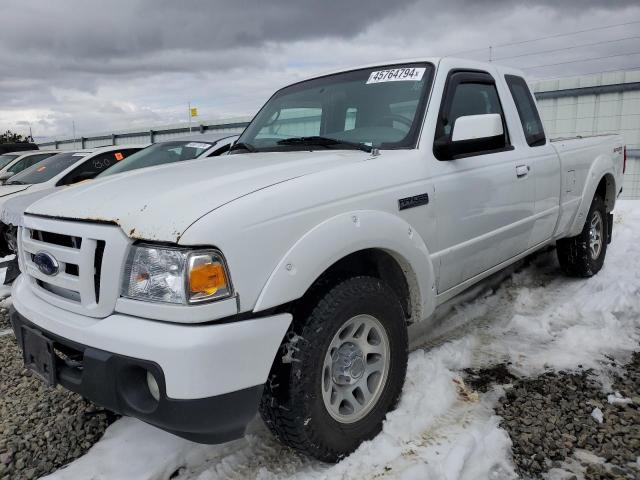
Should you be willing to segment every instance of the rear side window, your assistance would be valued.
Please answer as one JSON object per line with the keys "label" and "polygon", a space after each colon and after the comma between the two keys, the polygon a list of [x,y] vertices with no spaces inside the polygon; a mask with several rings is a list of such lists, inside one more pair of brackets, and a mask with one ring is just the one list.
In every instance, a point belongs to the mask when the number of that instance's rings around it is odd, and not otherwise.
{"label": "rear side window", "polygon": [[541,121],[534,101],[530,91],[524,79],[514,75],[505,75],[505,79],[516,106],[528,145],[532,147],[540,146],[546,144],[546,139]]}

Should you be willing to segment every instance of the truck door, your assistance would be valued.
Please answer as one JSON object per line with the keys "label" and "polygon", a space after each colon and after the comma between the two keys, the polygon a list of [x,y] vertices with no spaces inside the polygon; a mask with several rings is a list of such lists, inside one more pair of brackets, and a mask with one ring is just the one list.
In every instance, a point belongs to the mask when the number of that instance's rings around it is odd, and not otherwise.
{"label": "truck door", "polygon": [[[531,233],[534,203],[533,181],[519,167],[515,150],[511,143],[508,127],[494,78],[488,72],[452,70],[448,74],[436,127],[434,146],[435,161],[433,166],[438,234],[438,251],[434,256],[440,260],[440,273],[437,287],[440,294],[485,271],[527,250]],[[451,140],[456,121],[460,117],[483,114],[500,114],[503,126],[503,138],[498,144],[494,142],[483,148],[450,158],[443,158],[436,147]]]}
{"label": "truck door", "polygon": [[520,121],[524,138],[516,147],[516,153],[519,157],[518,165],[524,165],[529,173],[533,178],[535,189],[534,222],[531,236],[529,240],[529,247],[533,247],[549,239],[553,234],[558,219],[561,187],[560,159],[555,150],[547,140],[535,101],[526,82],[522,77],[515,75],[505,75],[504,78],[516,108],[516,112]]}

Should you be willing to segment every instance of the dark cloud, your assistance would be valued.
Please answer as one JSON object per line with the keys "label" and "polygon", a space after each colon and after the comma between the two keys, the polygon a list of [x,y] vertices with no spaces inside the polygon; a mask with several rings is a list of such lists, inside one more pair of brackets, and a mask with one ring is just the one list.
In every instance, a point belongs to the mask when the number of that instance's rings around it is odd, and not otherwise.
{"label": "dark cloud", "polygon": [[[486,59],[487,50],[466,51],[491,44],[495,45],[567,31],[640,19],[640,7],[636,1],[573,0],[565,1],[455,0],[441,2],[434,0],[268,0],[237,0],[230,2],[199,0],[69,0],[64,2],[3,0],[0,42],[0,127],[11,127],[27,120],[47,134],[66,135],[72,118],[83,132],[182,121],[187,100],[199,104],[209,117],[252,113],[275,88],[317,71],[397,57],[446,54],[464,51],[463,55]],[[494,58],[599,39],[616,38],[638,31],[637,25],[533,44],[496,48]],[[552,60],[559,62],[597,54],[640,51],[640,41],[555,53]],[[581,71],[579,64],[528,69],[528,73],[540,76]],[[551,62],[548,55],[508,59],[509,64],[525,67]],[[640,59],[630,56],[603,61],[593,67],[615,68]]]}

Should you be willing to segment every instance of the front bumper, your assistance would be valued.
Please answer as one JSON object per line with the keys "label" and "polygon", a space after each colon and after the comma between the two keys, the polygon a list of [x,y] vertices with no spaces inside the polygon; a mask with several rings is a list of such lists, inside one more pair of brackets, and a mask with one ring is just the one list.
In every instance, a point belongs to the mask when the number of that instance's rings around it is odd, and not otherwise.
{"label": "front bumper", "polygon": [[[123,356],[72,342],[40,329],[12,309],[11,322],[19,345],[22,345],[22,328],[26,326],[38,332],[53,342],[56,350],[64,355],[56,355],[55,381],[64,387],[79,394],[95,403],[115,412],[134,417],[179,436],[200,443],[221,443],[241,437],[247,425],[255,415],[262,392],[262,384],[241,390],[207,398],[184,400],[172,399],[166,396],[165,379],[162,369],[154,362]],[[154,399],[147,386],[147,371],[153,375],[159,386],[159,400]]]}
{"label": "front bumper", "polygon": [[[14,284],[11,320],[18,341],[22,346],[22,327],[26,326],[35,330],[53,343],[59,354],[55,361],[55,378],[58,383],[111,410],[137,418],[182,437],[202,443],[217,443],[237,438],[242,435],[247,424],[256,413],[261,392],[278,349],[291,320],[289,314],[233,322],[202,325],[191,325],[157,322],[116,314],[100,320],[78,315],[48,304],[31,292],[28,284],[21,275]],[[147,384],[147,371],[153,375],[159,386],[160,395],[157,401],[152,397]]]}

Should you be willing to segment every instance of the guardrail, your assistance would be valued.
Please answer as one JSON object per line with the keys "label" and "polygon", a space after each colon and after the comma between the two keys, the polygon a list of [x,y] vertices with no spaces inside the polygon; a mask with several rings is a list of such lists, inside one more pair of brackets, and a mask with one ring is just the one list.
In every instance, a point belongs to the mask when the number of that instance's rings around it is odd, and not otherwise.
{"label": "guardrail", "polygon": [[221,133],[239,133],[248,125],[249,121],[238,121],[219,123],[199,124],[191,127],[187,126],[181,127],[169,127],[137,131],[123,132],[89,136],[83,136],[73,139],[54,140],[45,142],[37,142],[40,148],[68,149],[77,148],[89,148],[103,146],[125,144],[140,144],[153,143],[174,137],[192,134],[220,132]]}

